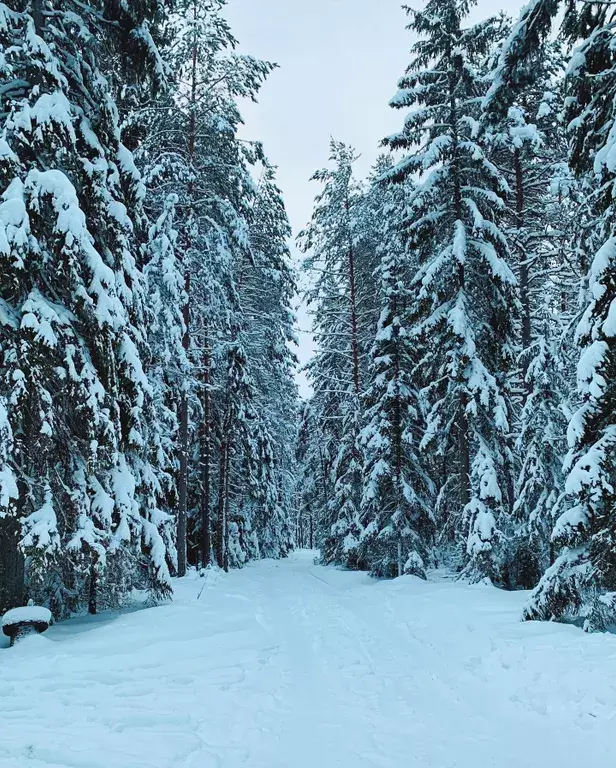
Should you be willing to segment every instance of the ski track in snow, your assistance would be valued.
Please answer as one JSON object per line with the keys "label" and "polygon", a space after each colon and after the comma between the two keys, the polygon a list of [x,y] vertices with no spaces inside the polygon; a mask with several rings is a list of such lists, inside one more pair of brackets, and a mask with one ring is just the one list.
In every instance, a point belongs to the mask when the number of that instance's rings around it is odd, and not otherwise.
{"label": "ski track in snow", "polygon": [[387,583],[371,580],[367,575],[314,566],[314,553],[300,551],[284,562],[262,561],[207,585],[194,574],[176,584],[176,602],[153,609],[67,621],[0,653],[0,767],[5,768],[411,768],[576,768],[616,765],[616,635],[584,635],[578,628],[518,621],[525,594],[442,581],[425,583],[410,576]]}

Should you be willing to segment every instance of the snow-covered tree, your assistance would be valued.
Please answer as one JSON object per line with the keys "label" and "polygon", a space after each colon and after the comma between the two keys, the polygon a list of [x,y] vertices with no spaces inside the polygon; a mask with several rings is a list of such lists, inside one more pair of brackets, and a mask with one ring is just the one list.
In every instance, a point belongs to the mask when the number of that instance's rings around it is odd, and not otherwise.
{"label": "snow-covered tree", "polygon": [[[576,258],[572,248],[575,224],[578,220],[575,181],[566,166],[567,144],[561,115],[563,103],[563,53],[561,44],[550,42],[542,46],[533,56],[533,80],[521,89],[505,113],[492,115],[484,123],[492,159],[504,172],[510,188],[508,211],[502,224],[512,251],[512,263],[517,275],[521,310],[519,320],[517,365],[514,387],[518,392],[515,430],[518,434],[514,459],[519,468],[513,516],[513,525],[508,544],[508,582],[510,586],[533,587],[550,562],[549,532],[553,508],[563,489],[562,463],[564,455],[565,419],[569,397],[570,366],[561,339],[571,315],[574,281],[567,274]],[[488,79],[498,73],[497,67],[489,73]]]}
{"label": "snow-covered tree", "polygon": [[[578,369],[578,392],[582,403],[571,419],[568,436],[570,449],[566,465],[568,475],[565,486],[571,502],[555,523],[551,541],[561,552],[537,587],[525,612],[526,618],[559,619],[583,617],[587,629],[599,628],[614,619],[616,603],[613,599],[616,567],[613,555],[616,526],[613,511],[614,446],[616,429],[612,391],[614,378],[614,326],[611,309],[614,298],[614,211],[611,190],[614,179],[613,154],[614,134],[614,62],[611,48],[613,12],[609,4],[568,4],[563,23],[563,32],[576,46],[570,58],[566,81],[566,123],[570,132],[570,166],[591,190],[588,211],[592,227],[601,244],[589,265],[584,313],[577,329],[580,358]],[[525,7],[502,50],[495,78],[485,101],[485,110],[490,115],[503,113],[522,86],[532,79],[535,52],[548,35],[561,4],[556,0],[534,0]]]}
{"label": "snow-covered tree", "polygon": [[[562,78],[564,62],[561,46],[555,43],[544,45],[535,58],[535,76],[532,83],[522,89],[503,117],[488,122],[485,127],[493,158],[504,171],[510,190],[509,196],[511,213],[507,216],[505,226],[519,280],[518,285],[521,306],[520,329],[520,345],[522,350],[528,350],[533,340],[533,316],[537,311],[537,303],[542,304],[542,284],[549,274],[549,269],[558,259],[556,251],[565,245],[571,208],[563,204],[562,193],[567,153],[565,132],[560,117],[563,100]],[[525,355],[524,366],[530,361]]]}
{"label": "snow-covered tree", "polygon": [[[419,450],[425,413],[418,389],[416,342],[406,325],[408,307],[412,304],[411,282],[416,267],[402,239],[406,185],[377,184],[381,200],[378,232],[380,236],[377,251],[381,259],[378,273],[381,314],[371,354],[372,361],[365,401],[365,424],[361,433],[364,457],[361,517],[360,561],[378,576],[401,575],[402,571],[425,577],[425,569],[432,563],[435,528],[433,513],[433,483],[425,469]],[[377,176],[387,171],[392,164],[382,160],[377,168]]]}
{"label": "snow-covered tree", "polygon": [[297,290],[289,246],[291,232],[281,192],[276,183],[275,168],[263,157],[261,175],[250,219],[250,238],[253,258],[243,266],[239,291],[244,321],[243,335],[248,356],[251,360],[256,393],[255,408],[269,437],[262,449],[274,451],[271,459],[263,463],[269,468],[269,498],[274,502],[257,511],[255,524],[259,534],[262,553],[268,557],[286,554],[293,542],[288,512],[292,506],[295,463],[294,458],[297,424],[297,389],[294,379],[296,360],[291,346],[296,342],[294,326],[295,316],[291,308]]}
{"label": "snow-covered tree", "polygon": [[295,456],[297,469],[297,474],[294,491],[295,495],[296,523],[296,540],[299,547],[317,548],[322,528],[320,521],[327,506],[329,479],[325,464],[322,440],[317,417],[310,401],[305,401],[300,409]]}
{"label": "snow-covered tree", "polygon": [[44,13],[0,4],[0,41],[3,82],[0,165],[1,209],[0,286],[3,314],[1,391],[5,398],[15,442],[11,461],[20,492],[15,502],[26,561],[27,591],[51,602],[56,612],[121,598],[137,582],[148,586],[157,596],[170,594],[168,518],[152,502],[159,469],[150,462],[148,440],[156,419],[146,367],[150,353],[146,333],[145,283],[141,272],[143,237],[140,224],[143,189],[131,155],[121,141],[115,96],[119,86],[110,53],[123,51],[124,35],[135,38],[134,74],[148,80],[154,47],[151,37],[142,39],[155,4],[145,3],[130,11],[110,3],[105,24],[96,9],[73,3],[48,2]]}
{"label": "snow-covered tree", "polygon": [[563,457],[565,450],[568,409],[568,374],[553,328],[537,329],[536,339],[524,353],[527,357],[525,380],[526,396],[520,419],[521,429],[515,446],[521,462],[513,514],[516,529],[513,539],[509,578],[510,583],[527,588],[533,588],[552,560],[552,552],[549,544],[554,513],[562,502],[564,488]]}
{"label": "snow-covered tree", "polygon": [[465,573],[476,580],[487,576],[497,582],[503,580],[501,543],[508,526],[511,489],[509,435],[511,428],[509,373],[515,354],[513,322],[517,307],[515,277],[509,265],[509,247],[499,226],[508,185],[477,137],[477,102],[483,91],[482,63],[501,26],[499,20],[489,20],[469,28],[462,26],[470,4],[456,0],[430,0],[422,11],[409,10],[412,30],[421,38],[413,47],[413,59],[399,85],[400,90],[391,102],[396,109],[410,109],[402,131],[386,139],[390,148],[408,150],[387,177],[400,180],[416,173],[423,174],[408,204],[407,231],[411,247],[418,255],[420,266],[411,284],[416,298],[409,314],[409,332],[424,351],[420,362],[427,383],[423,393],[430,403],[423,446],[448,457],[449,469],[456,483],[447,487],[448,513],[466,539]]}
{"label": "snow-covered tree", "polygon": [[314,311],[313,332],[319,349],[308,369],[315,390],[313,406],[325,434],[328,470],[331,474],[332,493],[328,501],[326,520],[321,521],[328,531],[323,538],[323,556],[326,561],[345,562],[354,567],[360,532],[361,472],[362,462],[359,441],[361,418],[361,357],[364,352],[360,346],[359,291],[370,290],[371,286],[365,283],[359,289],[357,277],[359,251],[357,245],[361,238],[362,191],[353,177],[354,150],[339,142],[331,141],[331,155],[332,167],[316,173],[313,178],[324,185],[316,199],[311,223],[300,235],[300,245],[307,254],[303,267],[314,277],[306,296]]}
{"label": "snow-covered tree", "polygon": [[[240,117],[238,98],[254,98],[273,65],[236,53],[236,42],[222,13],[224,2],[185,0],[170,17],[163,57],[175,79],[176,89],[167,101],[143,112],[152,119],[152,129],[139,154],[152,195],[163,200],[170,192],[178,195],[175,221],[184,274],[187,280],[184,343],[189,359],[189,374],[184,380],[185,394],[180,406],[179,520],[188,515],[188,560],[209,564],[214,547],[221,565],[229,560],[227,548],[234,550],[231,565],[239,565],[257,554],[261,544],[270,555],[287,553],[291,537],[285,518],[291,503],[288,459],[292,456],[295,392],[292,377],[293,358],[286,343],[291,340],[293,319],[289,307],[295,285],[288,264],[288,223],[273,171],[259,146],[238,140]],[[261,472],[259,492],[253,470],[258,464]],[[249,428],[236,421],[249,413]],[[252,177],[262,167],[260,185]],[[256,455],[269,457],[259,464]]]}

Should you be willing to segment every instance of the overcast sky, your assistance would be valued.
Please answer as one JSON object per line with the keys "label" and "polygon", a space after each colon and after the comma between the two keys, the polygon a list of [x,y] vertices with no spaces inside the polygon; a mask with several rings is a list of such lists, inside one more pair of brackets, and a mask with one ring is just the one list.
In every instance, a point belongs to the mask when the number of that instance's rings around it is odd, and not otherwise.
{"label": "overcast sky", "polygon": [[[397,81],[408,63],[412,36],[406,28],[407,18],[401,7],[402,0],[228,0],[227,15],[241,51],[275,62],[281,67],[272,74],[262,91],[258,105],[244,104],[245,138],[263,140],[268,157],[279,167],[278,177],[294,232],[298,232],[310,218],[313,198],[319,187],[309,181],[313,172],[327,164],[329,137],[352,144],[362,155],[357,165],[358,175],[364,176],[377,156],[379,140],[400,127],[402,115],[388,107],[388,101],[395,92]],[[472,17],[479,18],[504,9],[516,15],[523,0],[503,0],[497,5],[489,0],[481,0]],[[302,332],[300,356],[304,362],[311,354],[310,336]],[[310,321],[300,311],[300,330],[305,332]],[[305,380],[300,376],[300,390],[307,392]],[[421,0],[405,0],[410,6]]]}

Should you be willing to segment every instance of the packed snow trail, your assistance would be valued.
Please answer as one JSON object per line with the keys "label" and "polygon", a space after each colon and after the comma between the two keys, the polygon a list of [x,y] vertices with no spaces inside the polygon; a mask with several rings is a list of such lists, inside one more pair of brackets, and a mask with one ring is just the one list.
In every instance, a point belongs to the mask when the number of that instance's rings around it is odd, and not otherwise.
{"label": "packed snow trail", "polygon": [[300,552],[283,562],[265,561],[218,579],[199,579],[195,574],[177,583],[175,603],[120,615],[76,620],[57,625],[44,636],[28,638],[12,649],[0,649],[0,766],[8,768],[404,768],[570,768],[616,766],[616,636],[583,634],[579,629],[553,624],[522,624],[518,619],[525,595],[447,582],[425,583],[409,576],[388,583],[371,580],[366,575],[315,566],[312,553]]}

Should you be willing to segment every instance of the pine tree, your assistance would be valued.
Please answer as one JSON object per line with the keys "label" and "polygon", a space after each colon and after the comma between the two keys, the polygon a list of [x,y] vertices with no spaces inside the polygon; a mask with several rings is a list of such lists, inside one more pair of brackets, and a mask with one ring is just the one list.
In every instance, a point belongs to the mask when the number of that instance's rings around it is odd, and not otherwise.
{"label": "pine tree", "polygon": [[469,29],[461,26],[470,4],[456,0],[430,0],[423,11],[412,11],[410,28],[422,38],[413,46],[414,55],[391,106],[411,109],[402,131],[386,140],[390,148],[411,150],[388,174],[388,178],[402,180],[412,173],[424,173],[409,203],[407,219],[410,247],[419,254],[420,266],[412,282],[417,298],[410,312],[410,332],[424,350],[421,364],[428,384],[424,392],[430,403],[423,445],[448,458],[449,467],[456,477],[456,488],[448,488],[449,503],[448,516],[455,518],[466,539],[465,573],[475,579],[486,577],[502,582],[502,541],[508,526],[510,498],[510,452],[511,406],[508,380],[515,353],[512,320],[516,310],[515,278],[507,262],[510,250],[499,226],[508,184],[490,161],[476,135],[477,101],[482,93],[481,65],[494,37],[499,35],[499,20],[489,20]]}
{"label": "pine tree", "polygon": [[[155,497],[159,500],[156,514],[165,515],[170,527],[177,498],[176,478],[178,469],[176,449],[179,429],[178,413],[184,379],[190,375],[189,366],[183,343],[185,332],[184,318],[182,310],[185,305],[184,276],[176,253],[178,232],[174,227],[174,218],[178,199],[176,195],[169,195],[160,214],[149,230],[148,259],[144,267],[144,275],[147,281],[149,314],[148,335],[152,358],[148,374],[152,389],[152,402],[158,418],[148,440],[152,462],[159,468],[159,476],[153,481]],[[177,569],[177,559],[172,557],[173,566]]]}
{"label": "pine tree", "polygon": [[[381,263],[378,271],[381,314],[371,354],[372,362],[365,400],[366,405],[365,422],[361,435],[364,456],[360,559],[377,576],[391,576],[411,573],[424,577],[426,567],[432,563],[435,528],[433,513],[433,484],[424,467],[425,463],[419,452],[423,424],[424,410],[416,383],[416,345],[406,326],[407,311],[413,300],[409,288],[415,267],[403,242],[401,223],[404,215],[405,185],[384,185],[376,182],[381,199],[379,233]],[[382,160],[376,170],[377,177],[390,169],[392,164]]]}
{"label": "pine tree", "polygon": [[516,447],[522,461],[513,518],[519,525],[516,531],[518,542],[510,568],[516,571],[511,576],[513,583],[533,588],[552,560],[550,541],[550,525],[554,511],[562,502],[564,479],[562,468],[566,437],[568,383],[557,339],[553,338],[554,330],[546,329],[536,334],[536,339],[525,353],[528,357],[525,379],[527,394],[521,416],[521,428]]}
{"label": "pine tree", "polygon": [[562,74],[564,63],[561,46],[555,43],[545,45],[535,58],[535,79],[517,97],[506,113],[498,120],[488,121],[486,127],[492,155],[504,171],[510,188],[510,206],[512,210],[506,228],[508,239],[512,244],[522,310],[521,316],[520,343],[522,350],[528,350],[533,340],[532,324],[537,302],[534,297],[540,296],[542,288],[536,284],[544,282],[550,262],[557,262],[556,250],[566,245],[567,218],[572,213],[562,203],[561,184],[552,182],[562,176],[567,154],[566,138],[560,116],[563,104]]}
{"label": "pine tree", "polygon": [[[615,580],[613,498],[613,445],[616,434],[611,383],[614,379],[613,324],[610,312],[614,296],[614,254],[612,186],[614,169],[611,159],[614,130],[613,99],[612,12],[609,5],[584,4],[581,8],[570,4],[564,17],[563,31],[570,41],[580,43],[572,55],[567,73],[565,119],[571,130],[570,165],[579,178],[587,177],[591,193],[588,210],[592,228],[601,243],[588,269],[585,311],[577,329],[577,339],[581,350],[578,368],[578,389],[582,403],[571,419],[568,436],[570,449],[566,464],[568,475],[565,488],[573,503],[556,521],[552,535],[553,544],[560,549],[560,554],[541,580],[525,611],[525,618],[551,619],[584,618],[586,629],[600,628],[614,619],[616,603],[613,598]],[[550,32],[551,24],[560,7],[558,0],[536,0],[526,7],[502,51],[496,76],[485,103],[485,111],[490,115],[502,113],[521,86],[532,79],[534,52]],[[593,242],[591,237],[584,240],[586,247]]]}
{"label": "pine tree", "polygon": [[[176,91],[163,109],[145,110],[155,126],[140,155],[150,188],[159,198],[175,191],[179,198],[175,223],[182,252],[182,268],[187,280],[184,342],[190,363],[190,375],[185,378],[186,395],[181,405],[182,423],[180,447],[180,519],[187,513],[188,560],[208,565],[215,548],[220,565],[228,562],[227,544],[232,543],[238,565],[259,551],[254,539],[266,528],[266,515],[254,497],[251,451],[260,451],[279,425],[285,432],[290,414],[276,423],[263,411],[271,393],[260,393],[260,386],[273,385],[272,376],[284,391],[291,390],[289,361],[274,336],[280,326],[272,323],[278,311],[277,322],[288,325],[288,273],[282,265],[286,220],[270,168],[260,192],[268,195],[267,212],[259,200],[259,190],[252,179],[251,168],[263,159],[261,147],[239,141],[237,134],[241,119],[237,99],[254,98],[273,65],[235,53],[236,42],[221,12],[225,3],[214,0],[205,4],[187,0],[169,20],[169,46],[163,50],[164,59],[176,77]],[[251,338],[259,339],[260,322],[276,346],[277,361],[267,361],[268,350],[251,345]],[[258,413],[260,443],[254,432],[237,425],[233,421],[249,411]],[[271,324],[250,303],[258,291],[270,291],[267,301]],[[278,230],[260,234],[259,227],[272,225],[272,215]],[[274,512],[279,515],[284,493],[281,489]],[[270,481],[279,484],[278,460]],[[273,285],[274,271],[279,271],[280,285]],[[246,382],[236,391],[232,388],[237,381]],[[245,396],[250,400],[242,405],[236,398]],[[193,458],[200,471],[191,471]],[[264,525],[257,531],[257,517]]]}
{"label": "pine tree", "polygon": [[297,474],[294,490],[296,516],[296,542],[298,547],[316,548],[319,534],[322,529],[320,522],[327,504],[327,484],[328,478],[322,460],[322,447],[317,418],[310,401],[305,401],[300,410],[295,455]]}
{"label": "pine tree", "polygon": [[297,389],[294,379],[296,359],[291,347],[296,341],[294,328],[295,316],[291,306],[297,291],[289,247],[291,232],[281,192],[276,183],[275,168],[262,158],[262,172],[250,220],[250,238],[253,259],[243,266],[240,293],[245,322],[244,337],[248,358],[253,361],[252,368],[256,392],[255,407],[268,438],[263,445],[263,450],[274,451],[271,459],[263,463],[269,470],[269,490],[265,497],[271,500],[264,508],[256,510],[256,522],[263,554],[269,557],[286,555],[292,545],[292,533],[289,527],[288,511],[292,506],[295,463],[293,455],[296,441]]}
{"label": "pine tree", "polygon": [[513,515],[514,529],[509,538],[508,579],[510,586],[533,587],[550,562],[549,530],[550,516],[563,491],[562,462],[569,383],[562,369],[567,361],[560,338],[567,319],[560,317],[570,301],[571,283],[565,273],[574,254],[567,254],[572,236],[571,223],[578,219],[571,188],[576,186],[566,167],[566,139],[561,118],[563,95],[562,78],[563,56],[560,44],[548,43],[534,57],[534,79],[518,93],[505,114],[487,121],[486,129],[493,159],[504,171],[511,191],[509,196],[511,213],[505,217],[505,233],[512,246],[513,264],[518,276],[518,289],[521,307],[515,387],[521,409],[517,418],[516,461],[520,462]]}
{"label": "pine tree", "polygon": [[[110,4],[108,19],[117,21],[122,34],[115,35],[115,25],[101,24],[97,12],[49,2],[45,11],[53,13],[53,24],[42,14],[0,6],[0,40],[3,76],[9,87],[3,90],[0,183],[2,187],[0,291],[8,322],[2,341],[2,392],[5,396],[14,439],[12,463],[19,490],[14,519],[20,523],[23,549],[28,556],[27,592],[50,602],[57,614],[88,604],[93,612],[101,602],[118,601],[138,581],[160,596],[169,594],[167,518],[156,516],[149,501],[157,470],[148,460],[148,437],[155,418],[151,406],[151,387],[143,366],[149,355],[145,329],[145,285],[140,269],[143,244],[139,218],[143,190],[129,151],[122,145],[115,99],[117,80],[102,50],[120,52],[124,35],[140,37],[147,24],[149,5],[129,13]],[[147,78],[147,58],[134,62],[135,72]],[[150,38],[135,51],[153,50]],[[15,561],[14,549],[1,555]],[[11,537],[12,548],[19,542],[20,534]]]}
{"label": "pine tree", "polygon": [[[354,567],[360,532],[361,471],[362,463],[358,438],[361,420],[361,368],[360,327],[357,274],[358,250],[361,228],[362,193],[353,178],[354,150],[341,143],[331,141],[331,158],[334,167],[316,173],[313,178],[324,185],[322,192],[317,196],[311,223],[300,235],[300,246],[308,254],[303,268],[315,274],[315,279],[306,296],[315,311],[313,330],[319,349],[308,369],[314,383],[315,394],[313,402],[320,421],[327,425],[324,431],[327,435],[328,470],[331,474],[332,493],[328,501],[327,520],[321,521],[330,530],[323,540],[323,558],[329,562],[343,562]],[[370,290],[370,285],[363,285],[363,290]]]}

